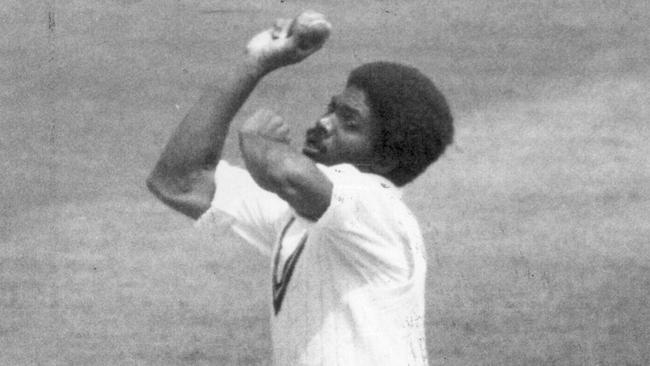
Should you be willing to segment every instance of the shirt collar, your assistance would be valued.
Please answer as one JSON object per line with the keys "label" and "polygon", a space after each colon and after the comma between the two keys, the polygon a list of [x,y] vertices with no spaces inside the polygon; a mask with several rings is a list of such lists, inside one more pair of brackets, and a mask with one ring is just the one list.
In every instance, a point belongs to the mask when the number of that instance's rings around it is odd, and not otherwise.
{"label": "shirt collar", "polygon": [[378,174],[365,172],[360,171],[357,167],[351,164],[347,163],[338,164],[331,166],[325,169],[331,169],[335,172],[339,172],[345,174],[349,172],[352,173],[360,174],[375,182],[383,188],[388,189],[399,197],[402,197],[403,193],[403,188],[397,186],[387,178]]}

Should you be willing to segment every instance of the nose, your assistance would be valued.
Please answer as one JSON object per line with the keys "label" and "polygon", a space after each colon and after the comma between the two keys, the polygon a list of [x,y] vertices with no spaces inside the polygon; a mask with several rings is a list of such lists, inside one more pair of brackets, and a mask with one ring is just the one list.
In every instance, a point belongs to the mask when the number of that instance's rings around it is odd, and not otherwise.
{"label": "nose", "polygon": [[329,114],[322,117],[317,121],[316,126],[325,136],[328,136],[332,134],[334,126],[331,117]]}

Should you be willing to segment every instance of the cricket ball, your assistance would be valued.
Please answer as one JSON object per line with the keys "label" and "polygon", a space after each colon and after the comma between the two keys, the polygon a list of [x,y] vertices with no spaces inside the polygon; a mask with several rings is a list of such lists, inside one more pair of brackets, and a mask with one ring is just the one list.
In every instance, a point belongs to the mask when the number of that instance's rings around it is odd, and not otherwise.
{"label": "cricket ball", "polygon": [[331,24],[328,22],[323,14],[309,10],[302,13],[293,20],[288,33],[289,37],[295,35],[298,42],[298,49],[307,50],[321,47],[330,35],[331,29]]}

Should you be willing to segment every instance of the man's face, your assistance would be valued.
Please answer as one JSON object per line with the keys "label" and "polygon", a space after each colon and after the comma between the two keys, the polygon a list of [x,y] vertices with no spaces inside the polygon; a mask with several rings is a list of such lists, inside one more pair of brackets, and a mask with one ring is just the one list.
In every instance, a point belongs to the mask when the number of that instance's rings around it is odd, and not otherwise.
{"label": "man's face", "polygon": [[334,96],[328,106],[327,112],[307,131],[302,153],[315,161],[328,166],[341,163],[349,163],[354,165],[362,171],[369,171],[375,158],[374,148],[374,142],[378,127],[372,116],[365,92],[354,86],[348,86],[341,94]]}

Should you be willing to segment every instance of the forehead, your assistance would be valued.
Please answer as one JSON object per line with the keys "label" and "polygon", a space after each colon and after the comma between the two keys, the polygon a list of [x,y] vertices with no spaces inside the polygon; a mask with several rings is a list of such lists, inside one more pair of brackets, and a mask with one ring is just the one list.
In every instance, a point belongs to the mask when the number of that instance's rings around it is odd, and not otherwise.
{"label": "forehead", "polygon": [[370,108],[367,97],[366,92],[359,88],[353,85],[349,85],[344,89],[342,93],[334,97],[337,103],[356,109],[362,116],[366,117],[370,117]]}

